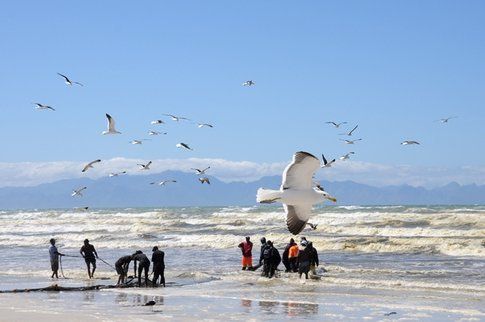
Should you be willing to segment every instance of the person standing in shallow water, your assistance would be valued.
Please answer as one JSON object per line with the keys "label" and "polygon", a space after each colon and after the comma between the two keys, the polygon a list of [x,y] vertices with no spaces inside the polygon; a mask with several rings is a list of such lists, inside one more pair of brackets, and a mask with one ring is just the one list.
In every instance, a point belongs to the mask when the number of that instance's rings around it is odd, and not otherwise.
{"label": "person standing in shallow water", "polygon": [[[93,278],[95,270],[96,270],[96,258],[98,258],[98,255],[93,245],[90,244],[88,239],[84,239],[84,245],[81,247],[80,252],[84,259],[86,264],[89,278]],[[91,268],[91,264],[92,266],[92,271]]]}
{"label": "person standing in shallow water", "polygon": [[290,248],[296,245],[293,238],[291,238],[289,242],[285,248],[284,253],[283,251],[282,261],[285,267],[285,272],[289,272],[291,271],[291,267],[289,257]]}
{"label": "person standing in shallow water", "polygon": [[140,250],[139,250],[135,252],[132,257],[134,261],[134,267],[136,272],[137,263],[138,261],[138,286],[141,287],[141,273],[144,272],[145,284],[146,287],[148,287],[148,273],[150,265],[150,261],[146,255]]}
{"label": "person standing in shallow water", "polygon": [[159,250],[157,246],[154,246],[152,250],[153,252],[152,256],[153,268],[153,287],[156,287],[158,280],[159,276],[160,278],[160,285],[164,285],[162,286],[165,287],[165,282],[164,271],[165,267],[164,258],[164,252],[160,250]]}
{"label": "person standing in shallow water", "polygon": [[251,270],[253,269],[252,260],[252,250],[253,244],[250,240],[250,236],[246,237],[246,241],[239,244],[238,247],[241,249],[242,253],[242,270],[247,270],[245,269]]}
{"label": "person standing in shallow water", "polygon": [[53,238],[49,240],[51,245],[49,248],[50,261],[51,265],[52,273],[51,278],[58,278],[59,260],[59,256],[64,256],[64,254],[59,253],[57,248],[55,245],[55,239]]}
{"label": "person standing in shallow water", "polygon": [[305,278],[308,279],[308,275],[310,268],[310,263],[312,255],[311,250],[308,246],[308,242],[304,239],[301,243],[302,249],[299,250],[298,255],[298,260],[299,264],[298,269],[300,279],[303,273],[304,275],[305,273]]}

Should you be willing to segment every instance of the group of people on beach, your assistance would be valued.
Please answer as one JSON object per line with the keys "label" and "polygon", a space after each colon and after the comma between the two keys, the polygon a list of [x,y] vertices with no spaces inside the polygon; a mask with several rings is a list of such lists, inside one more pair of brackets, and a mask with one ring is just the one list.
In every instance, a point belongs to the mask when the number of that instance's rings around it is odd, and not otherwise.
{"label": "group of people on beach", "polygon": [[260,239],[261,243],[259,263],[253,267],[252,253],[253,245],[248,235],[243,243],[242,241],[238,246],[241,250],[242,254],[242,270],[249,270],[253,271],[263,267],[262,276],[272,278],[278,269],[278,265],[283,262],[286,273],[294,272],[298,272],[300,278],[304,273],[307,280],[310,272],[316,276],[316,269],[319,265],[318,253],[313,244],[306,239],[306,237],[302,237],[299,246],[292,237],[284,250],[282,256],[270,240],[266,240],[265,236]]}
{"label": "group of people on beach", "polygon": [[[142,273],[144,273],[145,287],[149,285],[149,275],[150,261],[146,255],[141,250],[137,250],[134,254],[123,256],[116,261],[114,268],[119,276],[117,285],[121,285],[125,283],[128,275],[129,265],[132,260],[134,263],[134,273],[135,277],[138,277],[138,286],[141,286],[141,279]],[[165,286],[165,281],[164,272],[165,268],[164,255],[165,255],[163,251],[159,250],[158,246],[154,246],[152,250],[152,256],[151,261],[153,264],[153,278],[151,282],[153,287],[158,286],[158,281],[160,278],[160,285]],[[99,259],[112,267],[110,264],[99,258],[95,248],[92,244],[90,244],[88,239],[85,239],[83,245],[80,250],[80,254],[84,259],[87,267],[88,275],[90,279],[94,277],[94,273],[96,269],[96,259]],[[60,253],[57,248],[55,239],[53,237],[50,241],[49,253],[52,273],[51,278],[59,278],[58,273],[60,265],[60,259],[62,256],[75,257],[80,257]]]}

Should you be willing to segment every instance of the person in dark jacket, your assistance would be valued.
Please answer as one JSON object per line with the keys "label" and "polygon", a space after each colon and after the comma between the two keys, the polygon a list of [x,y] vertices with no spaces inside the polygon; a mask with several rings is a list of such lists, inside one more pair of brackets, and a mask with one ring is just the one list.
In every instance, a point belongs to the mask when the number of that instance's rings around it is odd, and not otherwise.
{"label": "person in dark jacket", "polygon": [[291,238],[289,243],[285,248],[284,253],[283,251],[282,261],[285,267],[285,272],[289,272],[291,271],[291,267],[289,257],[289,251],[292,246],[296,245],[293,238]]}
{"label": "person in dark jacket", "polygon": [[263,255],[264,251],[267,246],[266,242],[266,238],[264,237],[263,236],[260,240],[261,244],[260,249],[260,254],[259,261],[254,267],[253,265],[253,270],[257,270],[258,269],[262,266],[263,266]]}
{"label": "person in dark jacket", "polygon": [[308,274],[310,267],[311,251],[308,246],[308,242],[304,239],[301,243],[302,249],[300,249],[298,253],[298,259],[299,265],[298,269],[300,279],[303,273],[305,274],[305,278],[308,279]]}
{"label": "person in dark jacket", "polygon": [[271,278],[273,277],[277,268],[277,267],[281,261],[281,257],[278,251],[273,245],[272,241],[267,241],[266,245],[267,245],[264,250],[263,257],[263,273],[262,275],[266,277]]}
{"label": "person in dark jacket", "polygon": [[165,282],[164,271],[165,267],[164,258],[164,252],[160,250],[159,250],[157,246],[154,246],[152,250],[153,252],[152,256],[153,268],[153,287],[156,287],[159,276],[160,278],[160,285],[164,285],[162,286],[165,287]]}
{"label": "person in dark jacket", "polygon": [[314,275],[316,275],[316,267],[320,266],[319,265],[319,262],[318,253],[316,249],[313,246],[312,242],[309,242],[307,247],[310,249],[310,272]]}
{"label": "person in dark jacket", "polygon": [[118,274],[119,274],[119,278],[117,284],[118,285],[123,284],[125,281],[128,272],[129,264],[132,260],[132,256],[131,255],[127,255],[120,258],[115,262],[115,268]]}
{"label": "person in dark jacket", "polygon": [[144,272],[145,282],[145,286],[148,287],[148,273],[150,265],[150,261],[144,253],[140,250],[139,250],[134,253],[132,257],[134,261],[134,265],[135,271],[136,273],[137,262],[139,262],[138,265],[138,286],[141,287],[141,274],[143,270]]}

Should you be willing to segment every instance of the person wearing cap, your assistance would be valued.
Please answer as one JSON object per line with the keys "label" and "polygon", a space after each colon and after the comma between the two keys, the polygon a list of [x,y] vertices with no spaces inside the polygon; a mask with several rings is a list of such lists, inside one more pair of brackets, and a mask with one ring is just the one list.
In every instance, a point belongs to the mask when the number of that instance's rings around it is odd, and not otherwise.
{"label": "person wearing cap", "polygon": [[253,244],[250,240],[250,239],[249,235],[245,238],[245,242],[240,243],[238,246],[241,250],[242,252],[242,270],[253,270],[252,261],[252,252]]}
{"label": "person wearing cap", "polygon": [[308,246],[308,244],[307,240],[304,240],[300,242],[301,248],[298,253],[298,269],[300,279],[303,273],[305,274],[305,278],[308,279],[308,273],[310,268],[310,264],[312,253],[311,255],[311,250]]}
{"label": "person wearing cap", "polygon": [[140,250],[137,250],[132,256],[133,261],[134,259],[134,264],[135,272],[136,274],[137,263],[138,261],[138,287],[141,287],[141,275],[144,270],[145,284],[145,286],[148,287],[148,274],[150,265],[150,261],[146,255]]}
{"label": "person wearing cap", "polygon": [[[87,269],[89,278],[93,278],[94,273],[96,269],[96,258],[98,258],[98,255],[96,251],[94,245],[90,244],[88,239],[84,239],[84,245],[80,248],[80,253],[85,260],[86,266],[87,264]],[[91,264],[92,266],[92,271],[91,268]]]}
{"label": "person wearing cap", "polygon": [[160,277],[160,285],[164,285],[162,286],[165,287],[165,282],[164,271],[165,267],[164,258],[164,252],[160,250],[159,250],[158,246],[154,246],[152,250],[153,254],[152,253],[152,258],[151,260],[153,264],[153,287],[156,287],[157,285],[158,278]]}
{"label": "person wearing cap", "polygon": [[55,245],[56,240],[53,238],[49,240],[51,245],[49,248],[50,261],[51,265],[52,273],[51,278],[58,278],[59,260],[59,256],[64,256],[64,254],[59,253],[57,248]]}
{"label": "person wearing cap", "polygon": [[283,263],[285,267],[285,272],[289,272],[291,271],[291,267],[289,259],[289,254],[290,248],[296,244],[293,238],[291,238],[289,242],[285,248],[283,253],[282,260]]}

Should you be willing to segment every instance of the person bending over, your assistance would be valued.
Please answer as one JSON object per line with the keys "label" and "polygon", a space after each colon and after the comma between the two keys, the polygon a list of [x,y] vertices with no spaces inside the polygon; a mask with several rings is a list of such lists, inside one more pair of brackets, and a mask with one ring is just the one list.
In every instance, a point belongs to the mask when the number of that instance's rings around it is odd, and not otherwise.
{"label": "person bending over", "polygon": [[144,272],[145,282],[145,286],[148,287],[148,273],[150,265],[150,262],[146,255],[140,250],[139,250],[135,252],[132,257],[134,261],[135,269],[136,271],[136,266],[138,261],[138,286],[141,287],[141,274],[143,270]]}
{"label": "person bending over", "polygon": [[132,259],[132,255],[128,255],[120,258],[116,261],[115,265],[116,271],[119,275],[119,278],[117,284],[118,285],[125,283],[129,267],[129,263],[130,263]]}

